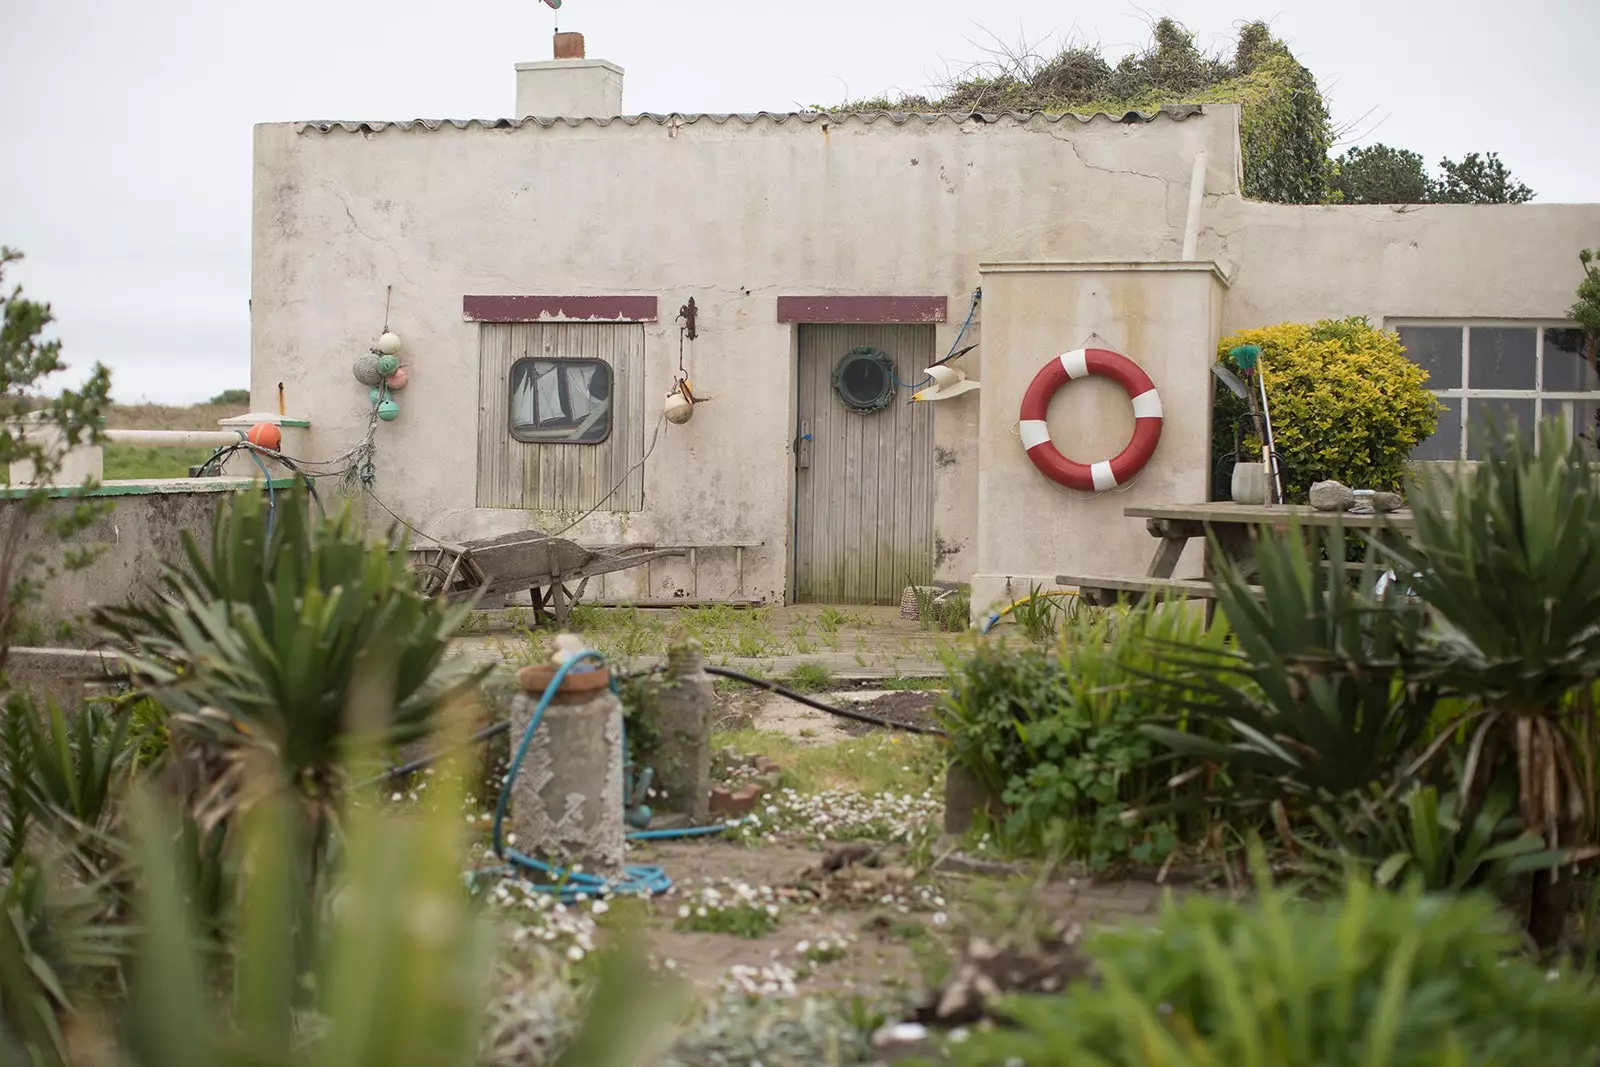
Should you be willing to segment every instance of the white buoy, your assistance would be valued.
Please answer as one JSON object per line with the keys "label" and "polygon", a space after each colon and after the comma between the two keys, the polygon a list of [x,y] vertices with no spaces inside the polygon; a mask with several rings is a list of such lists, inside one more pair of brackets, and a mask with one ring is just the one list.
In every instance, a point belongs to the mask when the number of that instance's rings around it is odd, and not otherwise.
{"label": "white buoy", "polygon": [[688,422],[692,416],[693,404],[681,391],[676,390],[667,396],[665,403],[664,412],[666,418],[669,422],[680,425]]}
{"label": "white buoy", "polygon": [[401,348],[401,340],[397,334],[386,331],[380,337],[378,343],[378,351],[384,355],[393,355],[399,352]]}

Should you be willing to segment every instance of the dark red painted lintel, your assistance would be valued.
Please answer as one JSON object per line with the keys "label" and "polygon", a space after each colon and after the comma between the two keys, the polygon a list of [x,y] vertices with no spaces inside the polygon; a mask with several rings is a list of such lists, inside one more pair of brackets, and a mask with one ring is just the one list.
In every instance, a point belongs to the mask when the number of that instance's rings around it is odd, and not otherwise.
{"label": "dark red painted lintel", "polygon": [[468,295],[463,298],[463,317],[470,321],[498,323],[553,321],[620,322],[655,322],[658,317],[658,298],[654,296],[620,295],[592,296],[521,295]]}
{"label": "dark red painted lintel", "polygon": [[947,320],[948,300],[946,296],[778,296],[777,301],[777,318],[780,323],[839,323],[894,324],[943,322]]}

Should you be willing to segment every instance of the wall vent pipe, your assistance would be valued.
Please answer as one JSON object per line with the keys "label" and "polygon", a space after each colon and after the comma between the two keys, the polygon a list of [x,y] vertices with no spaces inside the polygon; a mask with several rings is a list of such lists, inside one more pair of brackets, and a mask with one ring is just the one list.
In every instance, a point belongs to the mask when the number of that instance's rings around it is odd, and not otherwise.
{"label": "wall vent pipe", "polygon": [[1192,169],[1181,258],[1184,261],[1194,261],[1198,252],[1198,240],[1200,229],[1200,216],[1202,208],[1207,165],[1207,154],[1202,151],[1195,155]]}

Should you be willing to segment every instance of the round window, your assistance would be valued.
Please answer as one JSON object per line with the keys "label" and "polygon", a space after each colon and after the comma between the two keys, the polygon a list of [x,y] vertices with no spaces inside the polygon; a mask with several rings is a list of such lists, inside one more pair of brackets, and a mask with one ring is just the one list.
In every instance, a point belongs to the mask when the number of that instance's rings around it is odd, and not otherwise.
{"label": "round window", "polygon": [[865,346],[853,349],[844,355],[836,366],[833,375],[833,387],[842,402],[856,412],[866,414],[881,410],[891,402],[895,392],[894,363],[883,351]]}

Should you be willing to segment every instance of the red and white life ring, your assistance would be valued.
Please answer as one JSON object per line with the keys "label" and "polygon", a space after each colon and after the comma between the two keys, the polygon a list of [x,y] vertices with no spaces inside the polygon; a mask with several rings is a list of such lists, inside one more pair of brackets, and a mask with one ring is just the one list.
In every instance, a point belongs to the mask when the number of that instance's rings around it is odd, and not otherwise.
{"label": "red and white life ring", "polygon": [[[1162,432],[1162,409],[1159,396],[1149,376],[1132,359],[1107,349],[1089,348],[1064,352],[1040,370],[1026,391],[1021,408],[1020,436],[1027,454],[1037,468],[1050,479],[1075,490],[1099,492],[1126,484],[1150,461]],[[1051,398],[1067,381],[1096,374],[1116,381],[1131,397],[1136,423],[1130,444],[1113,459],[1086,465],[1066,458],[1052,443],[1046,419]]]}

